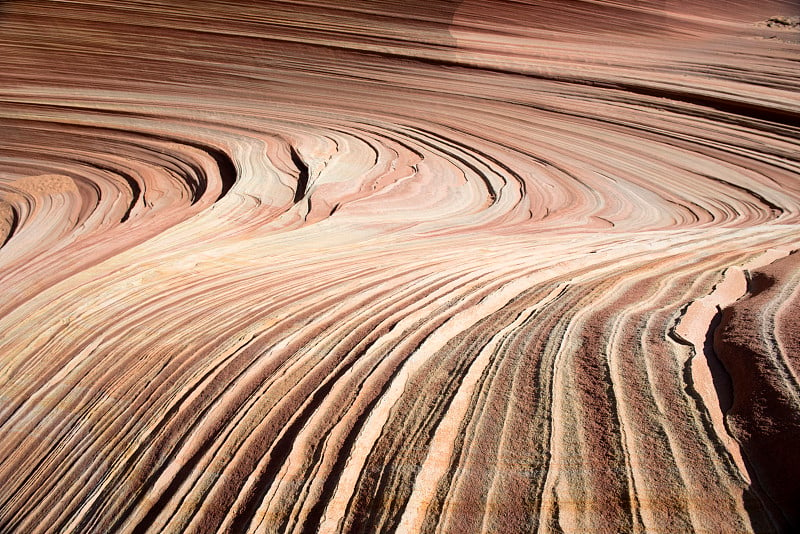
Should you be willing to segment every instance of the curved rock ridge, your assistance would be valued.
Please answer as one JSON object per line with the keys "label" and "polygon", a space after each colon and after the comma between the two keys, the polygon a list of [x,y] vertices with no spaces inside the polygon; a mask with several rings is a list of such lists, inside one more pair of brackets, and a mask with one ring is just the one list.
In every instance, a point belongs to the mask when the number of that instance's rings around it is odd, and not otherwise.
{"label": "curved rock ridge", "polygon": [[800,498],[800,328],[795,311],[800,301],[800,39],[794,2],[614,1],[371,1],[291,0],[260,2],[11,0],[0,4],[0,483],[0,532],[790,532],[800,528],[796,504]]}

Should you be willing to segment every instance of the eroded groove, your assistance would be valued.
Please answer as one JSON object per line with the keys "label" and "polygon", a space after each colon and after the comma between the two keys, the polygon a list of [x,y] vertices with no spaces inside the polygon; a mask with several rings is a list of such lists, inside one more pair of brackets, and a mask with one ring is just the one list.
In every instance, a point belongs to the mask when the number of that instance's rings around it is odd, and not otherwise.
{"label": "eroded groove", "polygon": [[305,197],[307,190],[309,179],[309,170],[307,165],[302,160],[294,147],[290,147],[290,153],[292,161],[296,168],[297,168],[298,174],[297,184],[293,201],[295,204],[301,201]]}
{"label": "eroded groove", "polygon": [[0,7],[0,191],[0,529],[4,532],[540,532],[775,532],[797,530],[800,394],[798,227],[800,215],[800,89],[794,8],[789,1],[732,2],[723,9],[713,2],[396,0],[346,5],[335,1],[205,2],[201,11],[171,0],[56,2],[10,0]]}

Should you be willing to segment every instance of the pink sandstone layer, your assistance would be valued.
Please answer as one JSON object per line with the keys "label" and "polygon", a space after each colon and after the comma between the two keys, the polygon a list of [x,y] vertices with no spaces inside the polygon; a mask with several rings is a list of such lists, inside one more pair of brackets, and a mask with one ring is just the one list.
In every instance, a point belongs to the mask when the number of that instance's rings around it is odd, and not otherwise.
{"label": "pink sandstone layer", "polygon": [[687,0],[451,1],[8,0],[0,9],[0,532],[554,532],[789,532],[799,529],[800,296],[800,22],[796,2]]}

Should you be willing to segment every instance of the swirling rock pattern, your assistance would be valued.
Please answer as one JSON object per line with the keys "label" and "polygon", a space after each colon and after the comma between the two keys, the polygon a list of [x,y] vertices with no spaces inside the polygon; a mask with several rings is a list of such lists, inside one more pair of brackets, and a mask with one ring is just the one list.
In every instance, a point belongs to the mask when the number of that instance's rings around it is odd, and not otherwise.
{"label": "swirling rock pattern", "polygon": [[0,532],[773,532],[799,527],[800,343],[796,310],[800,300],[800,42],[791,2],[612,1],[458,2],[293,0],[265,2],[11,0],[0,4],[0,498]]}

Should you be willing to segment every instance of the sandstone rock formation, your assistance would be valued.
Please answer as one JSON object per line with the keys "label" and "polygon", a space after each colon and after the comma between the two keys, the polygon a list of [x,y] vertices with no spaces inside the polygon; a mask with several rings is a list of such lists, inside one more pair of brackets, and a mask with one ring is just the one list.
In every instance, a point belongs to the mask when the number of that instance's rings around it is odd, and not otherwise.
{"label": "sandstone rock formation", "polygon": [[0,532],[788,532],[800,527],[800,324],[800,40],[795,3],[696,0],[452,1],[445,0],[83,1],[11,0],[0,4]]}

